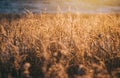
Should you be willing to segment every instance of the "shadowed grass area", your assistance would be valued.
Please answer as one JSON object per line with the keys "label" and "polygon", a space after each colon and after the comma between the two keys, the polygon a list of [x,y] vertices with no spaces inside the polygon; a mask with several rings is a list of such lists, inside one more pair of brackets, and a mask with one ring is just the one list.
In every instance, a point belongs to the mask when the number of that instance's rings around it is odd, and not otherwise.
{"label": "shadowed grass area", "polygon": [[[31,76],[34,78],[80,78],[78,77],[85,78],[104,78],[117,77],[119,78],[120,56],[120,15],[118,14],[73,14],[69,13],[65,14],[45,14],[35,15],[31,13],[27,14],[23,16],[5,15],[0,15],[0,78],[21,78]],[[15,18],[18,17],[20,18]]]}

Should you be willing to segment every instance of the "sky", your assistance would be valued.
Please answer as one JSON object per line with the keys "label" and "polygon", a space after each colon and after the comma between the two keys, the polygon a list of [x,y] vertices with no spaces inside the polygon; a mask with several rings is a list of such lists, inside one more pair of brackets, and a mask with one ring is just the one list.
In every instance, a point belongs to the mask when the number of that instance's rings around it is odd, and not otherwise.
{"label": "sky", "polygon": [[63,0],[64,5],[60,5],[62,6],[66,5],[67,6],[71,6],[71,8],[75,9],[75,8],[79,10],[77,11],[83,11],[81,12],[85,11],[90,13],[90,12],[94,13],[92,12],[109,12],[113,11],[116,12],[120,12],[120,0]]}
{"label": "sky", "polygon": [[120,12],[120,0],[0,0],[0,14],[1,12],[3,13],[7,12],[12,13],[18,13],[24,10],[25,9],[27,9],[33,12],[42,12],[45,8],[47,12],[56,12],[58,8],[57,9],[58,5],[61,9],[61,11],[66,12],[68,11],[69,7],[71,8],[71,12],[89,13],[99,13],[114,12]]}
{"label": "sky", "polygon": [[[103,5],[109,5],[116,6],[120,6],[120,0],[62,0],[64,2],[65,1],[69,1],[80,2],[84,2],[90,4]],[[60,0],[59,0],[59,1],[60,1]]]}
{"label": "sky", "polygon": [[[118,0],[85,0],[83,1],[91,4],[95,4],[108,5],[112,5],[116,6],[120,5],[120,1]],[[81,1],[83,0],[79,0]]]}

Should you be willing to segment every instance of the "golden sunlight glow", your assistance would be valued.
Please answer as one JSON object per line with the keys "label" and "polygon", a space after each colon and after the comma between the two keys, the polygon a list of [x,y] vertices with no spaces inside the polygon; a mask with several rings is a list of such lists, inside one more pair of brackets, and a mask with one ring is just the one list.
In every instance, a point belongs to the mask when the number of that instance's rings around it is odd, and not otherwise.
{"label": "golden sunlight glow", "polygon": [[[109,5],[120,5],[120,1],[116,0],[84,0],[84,2],[96,4],[100,4]],[[81,1],[83,0],[79,0]]]}
{"label": "golden sunlight glow", "polygon": [[72,1],[76,2],[76,1],[88,3],[93,4],[98,4],[111,5],[115,5],[120,6],[120,1],[118,0],[65,0],[68,1]]}

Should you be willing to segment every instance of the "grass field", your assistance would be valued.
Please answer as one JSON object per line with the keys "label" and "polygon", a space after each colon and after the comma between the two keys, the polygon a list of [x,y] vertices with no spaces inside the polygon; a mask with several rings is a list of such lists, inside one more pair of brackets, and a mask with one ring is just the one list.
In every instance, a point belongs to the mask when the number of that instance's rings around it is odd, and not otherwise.
{"label": "grass field", "polygon": [[[0,78],[25,78],[22,76],[32,76],[32,78],[119,78],[120,76],[120,15],[118,14],[69,14],[71,13],[63,14],[45,14],[35,15],[33,14],[29,13],[23,16],[15,15],[0,15]],[[27,78],[29,77],[24,77]]]}

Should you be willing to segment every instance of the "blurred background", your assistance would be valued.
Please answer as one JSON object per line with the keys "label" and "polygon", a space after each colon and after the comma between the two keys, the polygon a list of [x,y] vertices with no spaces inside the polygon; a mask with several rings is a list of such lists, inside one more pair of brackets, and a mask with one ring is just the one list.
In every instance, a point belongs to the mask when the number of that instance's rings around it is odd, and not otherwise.
{"label": "blurred background", "polygon": [[119,13],[120,11],[120,0],[0,0],[0,13],[23,13],[27,10],[28,12],[28,10],[34,13],[44,13],[42,12],[53,13],[61,12],[63,13],[67,12],[80,13],[114,13],[112,12]]}

